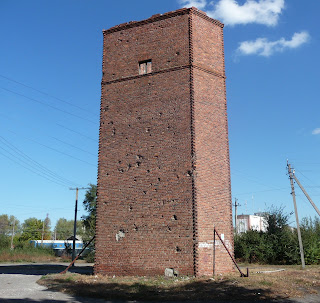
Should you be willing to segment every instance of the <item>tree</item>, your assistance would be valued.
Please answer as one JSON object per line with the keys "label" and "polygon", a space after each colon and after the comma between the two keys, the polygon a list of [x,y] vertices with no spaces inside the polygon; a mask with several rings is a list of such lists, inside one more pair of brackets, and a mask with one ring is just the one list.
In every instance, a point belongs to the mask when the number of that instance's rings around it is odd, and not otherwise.
{"label": "tree", "polygon": [[85,209],[88,213],[88,215],[82,217],[85,230],[84,241],[88,241],[95,235],[96,215],[96,204],[97,186],[93,184],[89,184],[89,188],[86,192],[85,194],[85,198],[83,202],[83,205]]}
{"label": "tree", "polygon": [[[74,230],[74,220],[68,220],[64,218],[60,218],[57,222],[54,231],[55,231],[56,239],[59,240],[65,240],[70,237],[73,236]],[[77,235],[81,236],[82,238],[83,234],[83,226],[81,221],[77,221]]]}
{"label": "tree", "polygon": [[22,234],[20,238],[20,241],[36,240],[41,240],[42,238],[42,233],[44,238],[42,239],[47,240],[51,238],[50,225],[50,221],[48,217],[43,221],[34,217],[26,219],[22,225]]}

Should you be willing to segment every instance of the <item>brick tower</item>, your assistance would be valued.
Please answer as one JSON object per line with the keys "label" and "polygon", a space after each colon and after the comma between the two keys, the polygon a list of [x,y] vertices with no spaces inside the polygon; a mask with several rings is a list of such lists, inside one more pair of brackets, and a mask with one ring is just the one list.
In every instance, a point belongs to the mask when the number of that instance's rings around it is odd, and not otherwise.
{"label": "brick tower", "polygon": [[[95,273],[111,275],[163,275],[166,268],[172,268],[182,275],[213,275],[213,229],[215,225],[233,253],[233,237],[226,102],[223,39],[223,24],[193,7],[153,16],[147,20],[125,23],[104,31],[103,66],[99,153]],[[232,271],[233,267],[230,259],[219,241],[216,241],[215,268],[216,272]]]}

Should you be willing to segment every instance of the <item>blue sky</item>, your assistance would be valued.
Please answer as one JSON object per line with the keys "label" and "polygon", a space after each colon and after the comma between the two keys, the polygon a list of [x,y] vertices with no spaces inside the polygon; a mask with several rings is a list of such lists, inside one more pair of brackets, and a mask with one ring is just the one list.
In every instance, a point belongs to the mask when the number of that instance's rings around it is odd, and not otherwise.
{"label": "blue sky", "polygon": [[[226,24],[224,29],[230,150],[233,200],[237,197],[240,204],[239,213],[251,213],[265,210],[272,205],[285,207],[285,211],[291,212],[293,208],[289,182],[286,172],[286,159],[290,161],[296,169],[296,175],[320,208],[319,155],[320,131],[318,92],[320,63],[318,56],[320,49],[319,21],[320,1],[286,0],[243,1],[227,0],[205,1],[176,1],[172,0],[152,1],[86,1],[82,0],[30,1],[0,0],[0,34],[1,38],[0,57],[0,148],[1,186],[0,213],[15,215],[21,222],[33,216],[43,220],[48,213],[53,223],[59,218],[73,219],[75,192],[68,187],[86,186],[90,183],[96,183],[102,47],[102,30],[124,22],[146,19],[152,15],[194,5]],[[297,199],[300,218],[316,214],[297,187]],[[80,207],[78,216],[84,215],[84,209]],[[83,200],[83,190],[79,196],[79,203]]]}

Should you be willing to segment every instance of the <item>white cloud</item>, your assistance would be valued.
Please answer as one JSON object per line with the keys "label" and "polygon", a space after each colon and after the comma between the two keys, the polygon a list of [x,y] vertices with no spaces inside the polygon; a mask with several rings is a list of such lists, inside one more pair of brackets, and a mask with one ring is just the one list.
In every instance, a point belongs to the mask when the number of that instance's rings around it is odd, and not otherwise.
{"label": "white cloud", "polygon": [[307,42],[310,38],[309,32],[303,31],[293,35],[291,40],[286,40],[284,37],[276,41],[270,41],[266,38],[259,38],[254,41],[247,41],[241,42],[237,52],[244,55],[258,55],[268,57],[272,55],[277,52],[282,52],[287,49],[293,49],[298,47]]}
{"label": "white cloud", "polygon": [[313,130],[312,133],[314,135],[319,135],[320,133],[320,128],[317,128]]}
{"label": "white cloud", "polygon": [[202,10],[203,9],[206,7],[207,3],[207,1],[205,0],[179,0],[180,5],[181,5],[185,7],[195,7]]}
{"label": "white cloud", "polygon": [[260,0],[256,1],[252,0],[247,0],[242,6],[235,0],[221,0],[208,2],[207,0],[180,0],[180,4],[181,4],[187,7],[194,6],[205,11],[211,17],[220,20],[226,25],[231,25],[255,23],[271,26],[275,26],[278,22],[279,16],[284,8],[284,4],[285,0]]}

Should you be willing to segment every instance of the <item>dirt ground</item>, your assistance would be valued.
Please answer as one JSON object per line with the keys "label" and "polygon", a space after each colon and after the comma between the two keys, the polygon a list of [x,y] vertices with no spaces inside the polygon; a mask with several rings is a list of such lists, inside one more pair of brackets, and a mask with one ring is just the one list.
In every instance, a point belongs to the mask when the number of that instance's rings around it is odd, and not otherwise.
{"label": "dirt ground", "polygon": [[[320,295],[317,294],[320,289],[320,266],[308,266],[305,270],[301,270],[299,266],[269,266],[249,265],[249,277],[245,278],[241,278],[238,273],[227,275],[220,275],[210,278],[177,277],[173,278],[157,277],[152,278],[144,277],[114,277],[98,276],[70,273],[63,275],[48,275],[38,281],[39,284],[44,285],[51,290],[64,292],[76,296],[80,296],[110,300],[166,301],[183,302],[181,301],[202,302],[314,302],[320,303]],[[242,271],[247,271],[244,266]]]}

